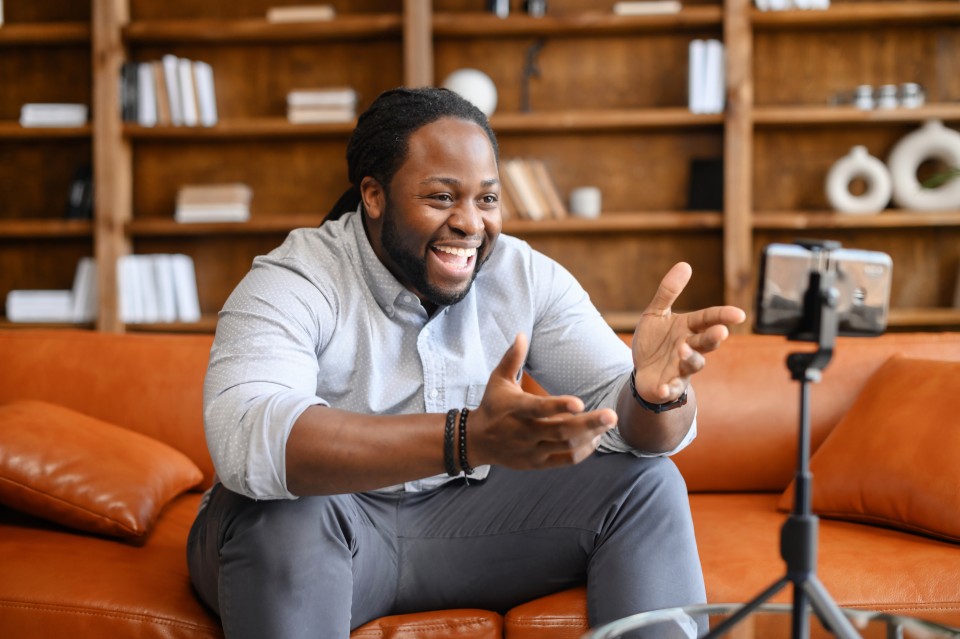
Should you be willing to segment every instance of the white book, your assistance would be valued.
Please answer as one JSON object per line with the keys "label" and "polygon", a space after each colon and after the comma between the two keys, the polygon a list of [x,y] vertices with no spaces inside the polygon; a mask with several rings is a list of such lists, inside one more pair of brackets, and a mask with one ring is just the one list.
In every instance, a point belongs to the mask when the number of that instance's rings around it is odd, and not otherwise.
{"label": "white book", "polygon": [[701,39],[695,39],[690,42],[688,53],[689,57],[688,64],[688,103],[690,111],[695,114],[704,113],[704,100],[706,53],[706,42]]}
{"label": "white book", "polygon": [[639,1],[630,1],[616,2],[613,7],[613,11],[614,15],[631,16],[656,15],[673,14],[679,13],[682,7],[680,0],[643,0]]}
{"label": "white book", "polygon": [[73,295],[71,290],[11,290],[7,296],[5,306],[7,320],[13,322],[72,322],[73,302]]}
{"label": "white book", "polygon": [[202,126],[211,127],[218,123],[218,114],[213,72],[211,64],[201,61],[194,61],[194,76],[196,81],[197,97],[197,102],[199,106],[199,121]]}
{"label": "white book", "polygon": [[186,126],[196,126],[199,121],[199,116],[193,71],[193,64],[191,60],[184,58],[177,58],[178,65],[177,69],[180,88],[180,95],[182,103],[182,110],[183,124]]}
{"label": "white book", "polygon": [[20,124],[25,127],[40,127],[44,126],[65,127],[83,126],[88,120],[88,108],[85,104],[62,103],[26,103],[21,107]]}
{"label": "white book", "polygon": [[175,55],[167,54],[162,57],[161,61],[164,72],[164,81],[167,91],[171,124],[175,126],[179,126],[183,124],[182,99],[180,92],[180,87],[178,67],[178,59]]}
{"label": "white book", "polygon": [[266,17],[267,22],[272,23],[284,23],[299,22],[322,21],[332,20],[335,16],[335,11],[333,5],[309,5],[305,6],[285,6],[272,7],[267,10]]}
{"label": "white book", "polygon": [[137,67],[137,77],[138,81],[137,98],[137,120],[139,125],[146,127],[154,127],[157,123],[157,100],[154,81],[154,72],[151,63],[140,63]]}
{"label": "white book", "polygon": [[157,292],[159,322],[171,323],[177,321],[177,312],[173,266],[170,254],[155,254],[151,256]]}
{"label": "white book", "polygon": [[175,254],[171,256],[174,279],[174,287],[178,319],[182,322],[196,322],[201,318],[194,262],[190,256],[183,254]]}
{"label": "white book", "polygon": [[715,39],[708,39],[706,43],[704,93],[704,113],[722,113],[724,109],[725,95],[724,50],[723,43]]}
{"label": "white book", "polygon": [[813,8],[813,0],[794,0],[794,5],[796,9],[803,10],[808,10]]}
{"label": "white book", "polygon": [[97,289],[95,260],[91,257],[85,257],[80,259],[75,275],[72,290],[73,301],[72,316],[73,321],[79,323],[90,322],[97,318]]}
{"label": "white book", "polygon": [[183,223],[228,222],[244,222],[249,220],[250,216],[249,206],[241,204],[196,204],[195,205],[177,206],[174,217],[176,222]]}
{"label": "white book", "polygon": [[142,322],[142,307],[140,297],[139,277],[135,255],[124,255],[119,258],[117,264],[117,277],[119,297],[119,313],[121,321],[125,323],[137,323]]}
{"label": "white book", "polygon": [[140,289],[140,294],[142,313],[142,321],[146,323],[155,323],[159,321],[160,317],[158,305],[158,294],[152,255],[134,255],[137,266],[137,272]]}

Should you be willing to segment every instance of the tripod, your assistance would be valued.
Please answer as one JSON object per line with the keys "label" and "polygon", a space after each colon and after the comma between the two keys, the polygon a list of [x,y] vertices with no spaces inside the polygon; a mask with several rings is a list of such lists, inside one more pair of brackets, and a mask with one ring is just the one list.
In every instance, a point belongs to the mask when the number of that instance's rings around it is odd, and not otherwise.
{"label": "tripod", "polygon": [[833,286],[835,275],[826,263],[824,252],[814,250],[821,263],[815,271],[811,271],[804,302],[803,319],[799,330],[790,335],[788,339],[817,341],[817,351],[789,354],[787,364],[793,380],[800,382],[800,416],[797,466],[793,509],[781,531],[781,554],[787,565],[787,573],[706,635],[703,639],[714,639],[721,636],[789,583],[793,583],[792,639],[808,639],[810,630],[808,612],[811,606],[825,626],[842,639],[860,639],[859,635],[816,576],[818,519],[812,512],[811,486],[813,477],[809,469],[810,447],[809,384],[820,380],[822,370],[831,360],[837,331],[837,312],[838,293]]}

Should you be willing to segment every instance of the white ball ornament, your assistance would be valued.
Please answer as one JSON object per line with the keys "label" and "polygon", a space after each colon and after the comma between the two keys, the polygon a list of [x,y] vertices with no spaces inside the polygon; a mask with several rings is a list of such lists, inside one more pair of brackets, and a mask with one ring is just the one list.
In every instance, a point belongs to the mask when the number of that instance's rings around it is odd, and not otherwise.
{"label": "white ball ornament", "polygon": [[470,68],[464,68],[453,72],[443,81],[442,86],[456,93],[473,104],[488,117],[493,114],[497,106],[498,94],[496,86],[490,77],[481,71]]}
{"label": "white ball ornament", "polygon": [[893,181],[893,199],[901,208],[917,210],[947,210],[960,208],[960,179],[953,179],[938,187],[932,188],[924,188],[918,179],[917,172],[922,163],[929,160],[939,160],[951,167],[960,167],[960,133],[944,126],[941,121],[934,119],[927,121],[923,126],[900,139],[891,152],[887,161]]}
{"label": "white ball ornament", "polygon": [[[854,146],[849,153],[836,161],[829,171],[826,181],[826,195],[832,207],[838,212],[850,214],[872,214],[881,212],[891,200],[892,183],[890,174],[883,162],[877,158],[870,155],[865,146]],[[866,190],[861,195],[854,195],[849,188],[852,181],[859,178],[866,182]]]}

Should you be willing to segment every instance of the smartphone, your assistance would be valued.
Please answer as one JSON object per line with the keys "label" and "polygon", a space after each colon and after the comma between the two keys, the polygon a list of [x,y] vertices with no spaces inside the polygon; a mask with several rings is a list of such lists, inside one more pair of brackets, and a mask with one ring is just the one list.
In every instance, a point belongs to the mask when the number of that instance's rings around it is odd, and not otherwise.
{"label": "smartphone", "polygon": [[804,242],[795,244],[769,244],[764,248],[761,260],[754,327],[756,333],[786,335],[792,339],[816,341],[810,319],[816,309],[804,308],[812,303],[807,295],[812,273],[832,272],[834,276],[833,287],[837,294],[837,334],[851,336],[875,336],[883,333],[887,325],[892,274],[892,259],[885,253],[865,250],[841,248],[835,243],[826,243],[837,248],[810,248],[816,242]]}

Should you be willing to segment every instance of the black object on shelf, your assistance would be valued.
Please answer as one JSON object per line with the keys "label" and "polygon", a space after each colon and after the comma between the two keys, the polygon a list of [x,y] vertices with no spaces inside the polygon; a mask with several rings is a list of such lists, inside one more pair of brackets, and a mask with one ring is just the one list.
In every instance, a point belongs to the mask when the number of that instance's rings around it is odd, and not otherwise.
{"label": "black object on shelf", "polygon": [[690,171],[688,189],[687,209],[694,211],[722,211],[724,194],[723,183],[724,177],[722,158],[693,158],[690,162]]}
{"label": "black object on shelf", "polygon": [[68,219],[88,220],[92,218],[93,202],[93,179],[91,165],[83,165],[76,170],[70,185],[65,216]]}

